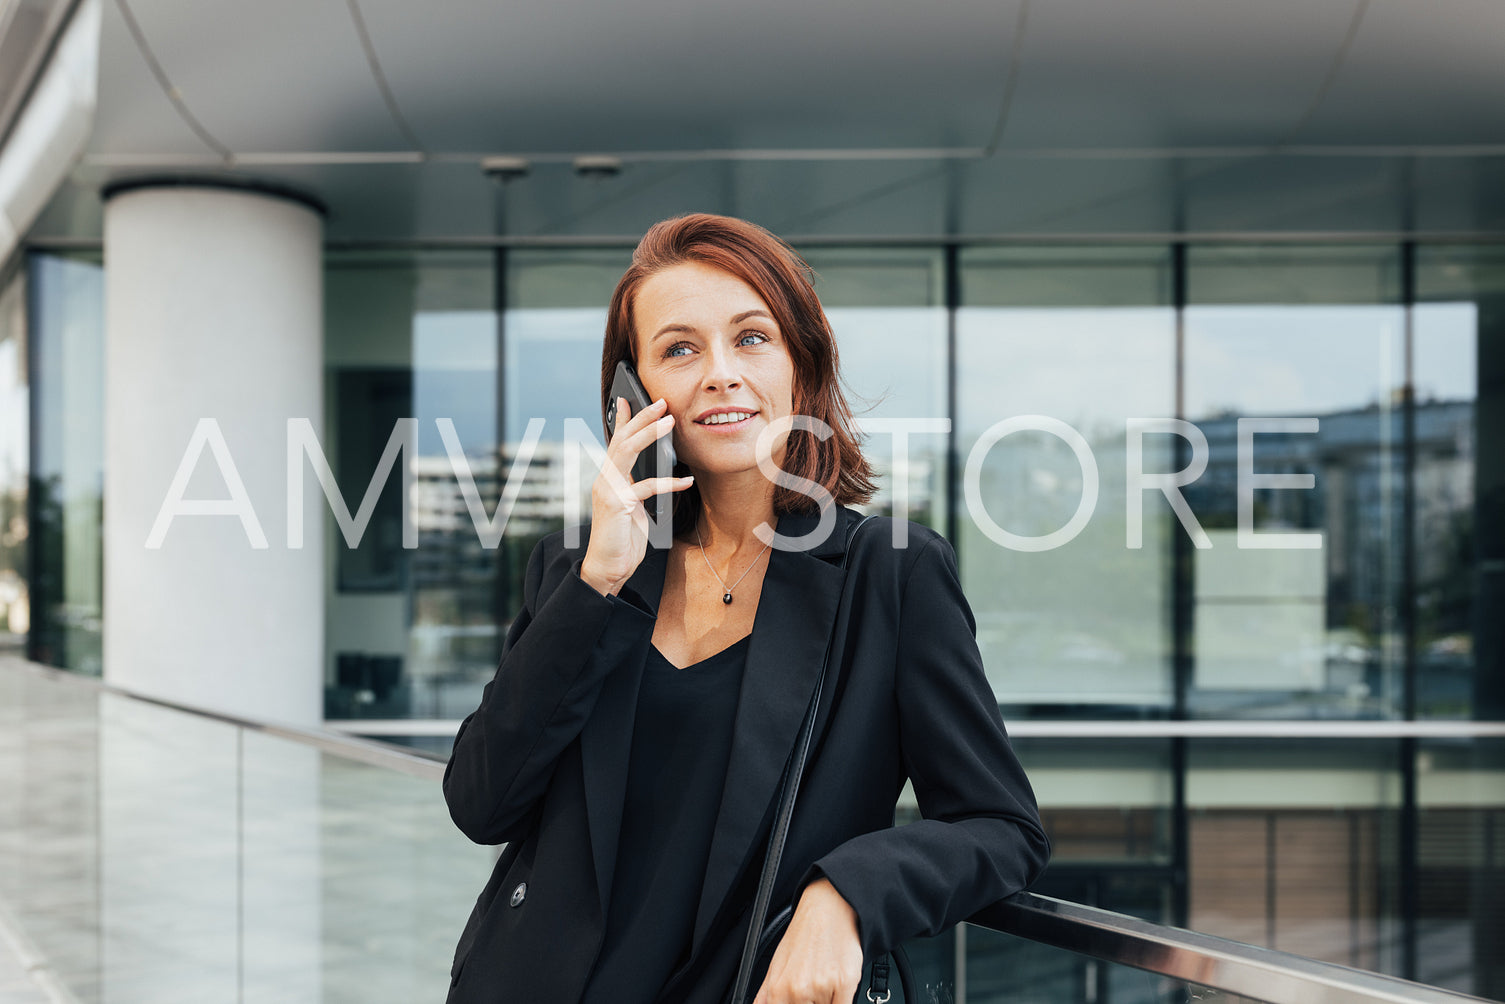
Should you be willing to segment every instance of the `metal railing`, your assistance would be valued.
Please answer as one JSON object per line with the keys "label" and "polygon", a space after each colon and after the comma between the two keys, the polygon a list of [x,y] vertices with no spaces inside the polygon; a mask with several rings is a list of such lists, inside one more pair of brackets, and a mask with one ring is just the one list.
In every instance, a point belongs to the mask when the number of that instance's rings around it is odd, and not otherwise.
{"label": "metal railing", "polygon": [[1084,905],[1026,892],[1014,895],[970,919],[969,923],[1112,964],[1125,965],[1202,987],[1274,1004],[1369,1004],[1375,1002],[1426,1004],[1485,1000],[1431,986],[1159,924]]}
{"label": "metal railing", "polygon": [[97,692],[106,693],[274,738],[286,740],[349,760],[421,778],[442,781],[447,758],[396,744],[354,736],[341,731],[308,728],[272,722],[258,721],[216,711],[196,707],[141,693],[72,672],[17,659],[0,656],[0,668],[9,665],[64,686],[79,687]]}
{"label": "metal railing", "polygon": [[[970,918],[967,923],[1112,967],[1130,967],[1190,986],[1274,1004],[1367,1004],[1371,1002],[1416,1002],[1420,1004],[1483,1000],[1443,989],[1146,921],[1131,916],[1030,893],[1019,893]],[[0,656],[0,684],[19,694],[38,686],[87,701],[88,693],[189,716],[198,721],[220,723],[236,730],[236,756],[241,758],[246,736],[252,734],[314,750],[344,760],[429,781],[441,779],[445,760],[436,755],[330,731],[259,722],[181,705],[15,658]],[[955,1000],[965,999],[967,975],[964,951],[958,953]],[[25,914],[16,918],[24,927]]]}

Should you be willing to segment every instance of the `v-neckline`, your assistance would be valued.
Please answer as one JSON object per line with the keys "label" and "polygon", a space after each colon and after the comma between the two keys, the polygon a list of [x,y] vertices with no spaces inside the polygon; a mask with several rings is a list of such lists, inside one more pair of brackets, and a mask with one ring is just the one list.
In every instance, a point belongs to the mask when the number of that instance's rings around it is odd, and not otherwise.
{"label": "v-neckline", "polygon": [[726,654],[734,648],[748,641],[751,637],[751,632],[718,651],[684,667],[677,666],[654,645],[650,643],[653,650],[666,664],[678,671],[683,672],[692,670],[708,662]]}

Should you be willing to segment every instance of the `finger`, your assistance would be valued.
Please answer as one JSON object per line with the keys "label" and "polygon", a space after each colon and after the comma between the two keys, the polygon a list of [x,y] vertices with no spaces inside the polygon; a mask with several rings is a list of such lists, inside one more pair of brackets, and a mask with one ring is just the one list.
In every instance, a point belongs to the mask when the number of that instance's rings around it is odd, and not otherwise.
{"label": "finger", "polygon": [[[640,452],[671,429],[675,423],[675,416],[671,414],[663,414],[630,433],[623,444],[627,449]],[[645,411],[643,415],[647,416],[651,414]]]}
{"label": "finger", "polygon": [[630,435],[631,431],[628,426],[647,412],[649,408],[635,409],[624,396],[616,396],[613,400],[615,417],[607,444],[608,448],[620,438]]}
{"label": "finger", "polygon": [[632,483],[631,490],[635,498],[640,501],[662,493],[670,494],[690,487],[694,479],[692,475],[680,477],[651,477]]}
{"label": "finger", "polygon": [[607,444],[608,448],[617,441],[620,436],[624,435],[624,427],[631,417],[637,417],[632,413],[630,406],[624,397],[616,395],[611,402],[613,418]]}
{"label": "finger", "polygon": [[[614,436],[612,444],[608,446],[608,455],[620,471],[625,475],[636,461],[640,453],[673,428],[675,417],[671,414],[667,414],[629,434],[619,443]],[[645,410],[644,415],[651,414]]]}
{"label": "finger", "polygon": [[628,436],[652,421],[655,417],[664,413],[667,407],[665,399],[661,398],[646,405],[634,412],[624,397],[618,397],[618,419],[616,423],[616,432]]}
{"label": "finger", "polygon": [[774,992],[770,989],[771,983],[770,979],[765,978],[751,1004],[773,1004],[775,997]]}
{"label": "finger", "polygon": [[783,968],[783,960],[780,954],[783,948],[782,941],[776,948],[765,973],[755,998],[752,1004],[771,1004],[774,1000],[774,993],[770,988],[776,981]]}

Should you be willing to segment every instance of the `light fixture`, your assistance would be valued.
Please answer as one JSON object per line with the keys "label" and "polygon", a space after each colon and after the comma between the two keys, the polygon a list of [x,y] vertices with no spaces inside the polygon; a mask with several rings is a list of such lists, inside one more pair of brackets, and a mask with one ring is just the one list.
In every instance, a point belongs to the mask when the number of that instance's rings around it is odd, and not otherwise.
{"label": "light fixture", "polygon": [[622,169],[622,163],[619,157],[607,155],[583,155],[575,158],[573,162],[574,171],[578,176],[597,179],[613,177],[620,173]]}
{"label": "light fixture", "polygon": [[504,183],[522,178],[530,174],[531,164],[527,159],[522,157],[501,155],[503,156],[489,156],[482,159],[480,164],[482,172],[488,177],[497,182]]}

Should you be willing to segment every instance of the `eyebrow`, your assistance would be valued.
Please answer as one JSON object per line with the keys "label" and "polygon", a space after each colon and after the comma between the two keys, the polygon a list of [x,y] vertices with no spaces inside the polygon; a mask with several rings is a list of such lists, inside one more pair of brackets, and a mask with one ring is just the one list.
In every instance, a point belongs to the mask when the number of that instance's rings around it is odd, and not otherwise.
{"label": "eyebrow", "polygon": [[[650,344],[665,334],[673,332],[683,332],[694,333],[697,329],[693,326],[680,323],[667,324],[657,332],[650,341]],[[736,315],[730,319],[730,323],[737,324],[751,317],[758,316],[774,321],[773,317],[765,311],[760,309],[752,309]]]}

